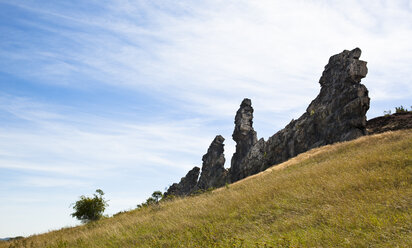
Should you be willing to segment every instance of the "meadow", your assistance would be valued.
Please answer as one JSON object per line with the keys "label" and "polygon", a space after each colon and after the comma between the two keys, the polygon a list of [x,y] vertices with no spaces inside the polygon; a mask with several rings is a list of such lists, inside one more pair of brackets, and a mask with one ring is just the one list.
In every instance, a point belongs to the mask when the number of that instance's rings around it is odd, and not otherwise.
{"label": "meadow", "polygon": [[195,196],[164,201],[157,205],[122,213],[113,217],[72,228],[67,228],[10,242],[0,242],[0,247],[86,247],[91,248],[114,247],[266,247],[412,247],[412,129],[362,137],[353,141],[334,144],[311,150],[263,172],[222,188]]}

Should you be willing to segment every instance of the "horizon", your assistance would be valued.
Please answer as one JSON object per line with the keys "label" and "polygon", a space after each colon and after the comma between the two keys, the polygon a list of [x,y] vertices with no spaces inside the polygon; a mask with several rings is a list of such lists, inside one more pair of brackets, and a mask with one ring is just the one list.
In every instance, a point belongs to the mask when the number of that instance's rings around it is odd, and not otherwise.
{"label": "horizon", "polygon": [[33,235],[81,223],[70,216],[73,211],[69,206],[82,195],[92,195],[97,188],[102,189],[110,203],[105,214],[111,215],[120,211],[133,209],[157,190],[163,191],[195,166],[201,167],[201,159],[217,133],[225,138],[225,168],[229,167],[235,144],[231,137],[235,115],[243,98],[251,98],[254,111],[253,124],[259,138],[267,138],[301,115],[320,90],[319,79],[330,56],[357,47],[363,50],[360,59],[368,62],[368,73],[361,83],[368,87],[371,107],[367,113],[368,119],[382,115],[386,111],[402,105],[410,109],[412,96],[412,43],[412,1],[383,1],[375,4],[365,1],[329,2],[273,1],[209,1],[202,3],[187,1],[167,4],[122,1],[53,3],[19,2],[0,0],[0,58],[0,120],[0,200],[0,238]]}

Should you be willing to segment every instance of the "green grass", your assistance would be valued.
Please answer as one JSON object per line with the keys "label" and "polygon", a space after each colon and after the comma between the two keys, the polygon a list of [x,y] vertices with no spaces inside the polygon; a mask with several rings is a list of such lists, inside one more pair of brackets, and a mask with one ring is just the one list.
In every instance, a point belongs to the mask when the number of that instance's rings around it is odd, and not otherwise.
{"label": "green grass", "polygon": [[196,196],[164,202],[157,206],[132,211],[93,223],[73,228],[68,228],[12,242],[0,243],[0,247],[174,247],[412,247],[412,129],[364,137],[350,142],[341,143],[312,150],[264,172],[211,192]]}

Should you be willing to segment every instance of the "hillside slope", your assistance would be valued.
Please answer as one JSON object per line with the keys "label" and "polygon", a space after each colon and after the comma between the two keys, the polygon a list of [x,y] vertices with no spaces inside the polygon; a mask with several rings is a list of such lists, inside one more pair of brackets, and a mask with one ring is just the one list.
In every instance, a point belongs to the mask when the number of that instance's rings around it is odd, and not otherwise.
{"label": "hillside slope", "polygon": [[377,117],[367,121],[367,123],[366,127],[369,134],[375,134],[390,131],[392,131],[404,129],[412,129],[412,110],[407,112],[396,113],[394,114]]}
{"label": "hillside slope", "polygon": [[197,196],[165,202],[157,206],[133,211],[97,222],[74,228],[68,228],[12,242],[0,243],[0,247],[248,247],[412,247],[412,129],[363,137],[356,140],[314,149],[268,170],[217,190]]}

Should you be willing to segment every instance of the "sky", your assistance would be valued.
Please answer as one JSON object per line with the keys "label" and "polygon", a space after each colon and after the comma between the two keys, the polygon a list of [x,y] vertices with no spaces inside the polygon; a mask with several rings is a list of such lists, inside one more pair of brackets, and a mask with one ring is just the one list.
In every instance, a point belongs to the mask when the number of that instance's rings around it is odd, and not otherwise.
{"label": "sky", "polygon": [[109,204],[106,214],[111,215],[120,211],[133,209],[155,190],[163,191],[174,182],[178,182],[193,166],[201,166],[201,159],[216,134],[225,136],[226,167],[230,167],[230,159],[235,149],[232,137],[234,116],[243,98],[251,98],[254,109],[254,127],[260,137],[267,138],[301,115],[320,90],[319,79],[330,56],[357,47],[363,50],[361,59],[368,62],[368,75],[361,81],[369,90],[371,105],[366,117],[370,119],[402,105],[410,109],[412,102],[412,1],[341,1],[297,1],[234,0],[180,1],[76,0],[68,1],[0,0],[0,237],[25,236],[81,224],[71,216],[71,204],[78,200],[80,195],[92,195],[96,189],[102,189]]}

